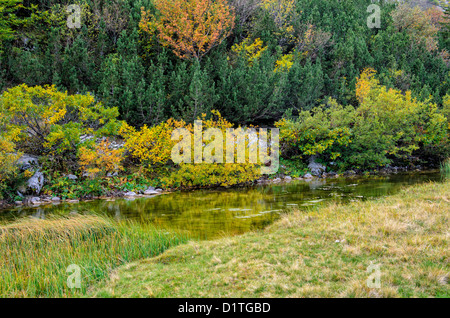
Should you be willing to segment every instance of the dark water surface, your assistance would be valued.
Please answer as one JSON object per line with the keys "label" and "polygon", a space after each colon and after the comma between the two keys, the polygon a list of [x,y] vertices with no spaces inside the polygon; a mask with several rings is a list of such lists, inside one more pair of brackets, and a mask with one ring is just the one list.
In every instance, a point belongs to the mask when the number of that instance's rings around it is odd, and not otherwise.
{"label": "dark water surface", "polygon": [[141,222],[149,222],[163,228],[189,231],[192,236],[204,239],[209,239],[232,234],[240,234],[250,230],[263,228],[279,218],[280,214],[294,208],[300,209],[321,204],[332,201],[341,202],[346,202],[390,195],[396,193],[405,186],[432,181],[441,181],[441,174],[437,171],[406,173],[384,176],[376,176],[353,178],[323,179],[316,179],[309,181],[292,181],[288,183],[261,185],[251,187],[214,190],[200,190],[188,192],[178,192],[146,198],[106,200],[98,200],[73,204],[65,203],[35,207],[21,207],[0,212],[0,220],[7,221],[20,217],[28,217],[43,218],[47,215],[54,214],[66,215],[75,212],[80,214],[91,212],[108,215],[118,220],[131,219]]}

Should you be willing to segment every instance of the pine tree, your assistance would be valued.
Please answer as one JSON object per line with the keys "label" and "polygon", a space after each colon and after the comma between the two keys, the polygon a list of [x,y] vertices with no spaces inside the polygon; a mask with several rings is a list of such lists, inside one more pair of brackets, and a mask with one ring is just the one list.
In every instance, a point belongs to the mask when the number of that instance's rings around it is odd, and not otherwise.
{"label": "pine tree", "polygon": [[443,23],[442,21],[441,24],[441,30],[443,37],[444,42],[448,47],[450,40],[450,6],[447,6],[444,11]]}
{"label": "pine tree", "polygon": [[7,39],[11,39],[13,36],[13,31],[11,27],[18,24],[20,21],[15,14],[15,13],[22,3],[22,0],[0,0],[0,52],[2,51],[3,41]]}

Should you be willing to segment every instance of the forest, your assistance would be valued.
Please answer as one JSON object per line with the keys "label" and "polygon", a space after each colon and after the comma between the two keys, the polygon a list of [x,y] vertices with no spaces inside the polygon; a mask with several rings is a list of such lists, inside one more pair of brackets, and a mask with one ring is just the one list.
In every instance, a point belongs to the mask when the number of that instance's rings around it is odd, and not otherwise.
{"label": "forest", "polygon": [[[44,178],[43,193],[73,198],[103,195],[119,190],[137,191],[152,185],[167,188],[182,188],[237,184],[256,181],[259,177],[253,164],[177,165],[170,161],[171,133],[177,126],[192,129],[193,120],[203,119],[208,127],[280,127],[282,174],[300,177],[308,172],[307,161],[314,157],[330,171],[370,172],[392,165],[414,168],[439,167],[450,154],[449,130],[450,126],[450,10],[432,5],[425,8],[395,1],[378,1],[374,10],[369,0],[85,0],[0,0],[0,162],[0,196],[11,201],[18,201],[17,189],[37,171],[18,167],[15,163],[22,154],[37,156]],[[378,13],[379,26],[369,27],[368,21]],[[80,10],[67,10],[74,5]]]}

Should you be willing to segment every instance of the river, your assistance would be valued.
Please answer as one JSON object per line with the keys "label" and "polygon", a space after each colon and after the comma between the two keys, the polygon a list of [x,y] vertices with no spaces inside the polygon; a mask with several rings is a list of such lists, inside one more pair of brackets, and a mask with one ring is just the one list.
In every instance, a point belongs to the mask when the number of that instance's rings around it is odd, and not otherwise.
{"label": "river", "polygon": [[66,215],[71,213],[75,214],[96,213],[108,215],[117,220],[131,219],[140,222],[149,222],[159,227],[170,230],[188,231],[192,237],[203,239],[211,239],[223,236],[243,233],[251,230],[264,228],[279,218],[280,214],[288,212],[294,209],[306,209],[333,201],[346,203],[355,200],[363,200],[395,194],[405,186],[432,181],[441,181],[440,171],[424,171],[420,172],[401,173],[387,176],[376,176],[328,179],[298,180],[275,184],[268,184],[249,187],[225,189],[201,190],[186,192],[181,191],[152,197],[128,199],[95,200],[73,204],[69,203],[53,204],[35,207],[20,207],[0,212],[0,220],[9,221],[23,217],[44,218],[51,214]]}

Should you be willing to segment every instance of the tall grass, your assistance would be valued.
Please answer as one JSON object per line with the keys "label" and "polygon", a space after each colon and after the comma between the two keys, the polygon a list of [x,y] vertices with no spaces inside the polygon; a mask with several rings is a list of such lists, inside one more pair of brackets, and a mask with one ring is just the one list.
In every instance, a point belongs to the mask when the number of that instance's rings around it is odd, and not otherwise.
{"label": "tall grass", "polygon": [[[70,217],[56,217],[46,220],[26,219],[7,225],[0,225],[0,297],[68,297],[85,295],[91,285],[109,276],[113,268],[132,261],[157,255],[161,253],[170,247],[187,241],[187,237],[181,234],[165,233],[149,225],[144,225],[132,222],[116,222],[110,219],[93,215]],[[81,267],[81,289],[72,289],[68,287],[67,280],[71,272],[67,273],[67,266],[75,264]]]}
{"label": "tall grass", "polygon": [[450,158],[449,158],[442,163],[441,164],[441,172],[445,179],[446,178],[450,178]]}

